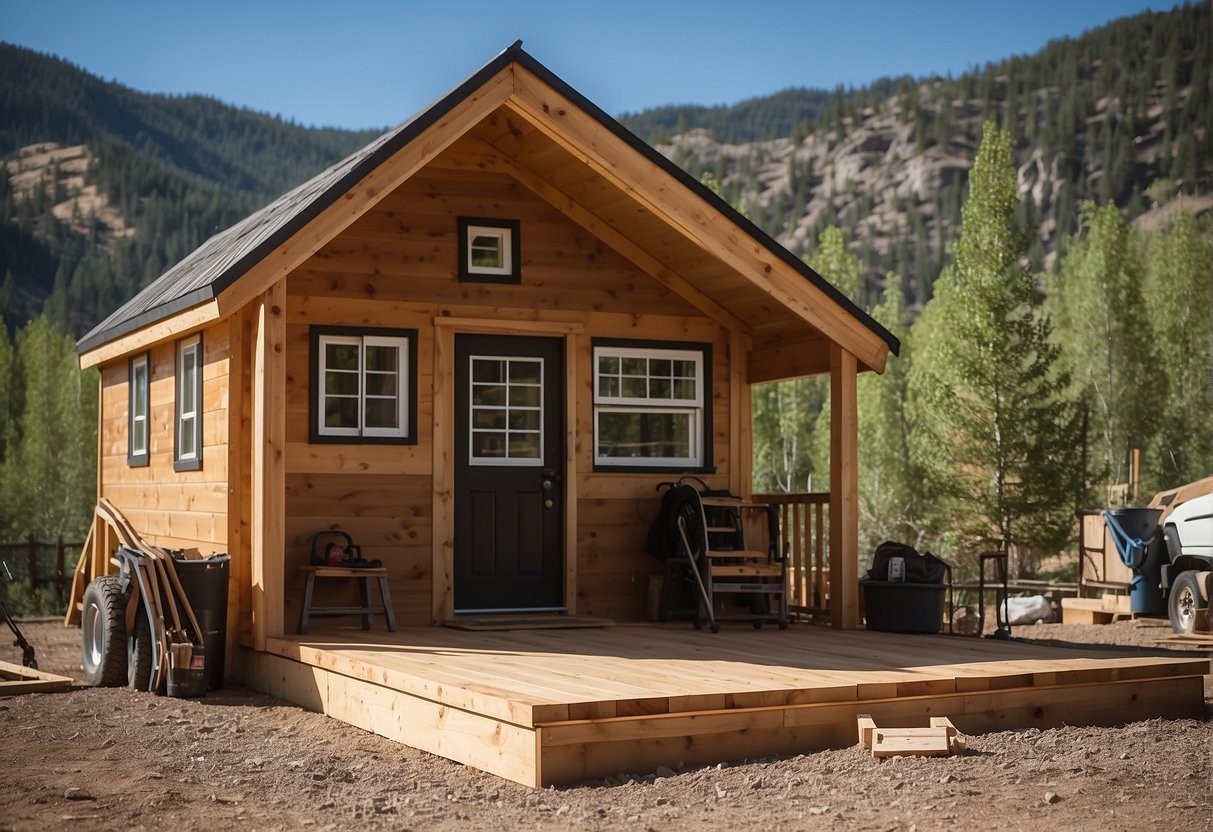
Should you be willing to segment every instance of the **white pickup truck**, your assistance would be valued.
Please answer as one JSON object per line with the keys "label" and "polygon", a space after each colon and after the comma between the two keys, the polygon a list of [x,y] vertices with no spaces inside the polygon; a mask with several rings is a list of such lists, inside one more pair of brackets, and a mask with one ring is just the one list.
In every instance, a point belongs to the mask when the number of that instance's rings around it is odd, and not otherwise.
{"label": "white pickup truck", "polygon": [[1168,561],[1162,568],[1162,588],[1168,598],[1168,611],[1173,630],[1178,633],[1187,633],[1196,628],[1198,609],[1208,608],[1213,574],[1213,477],[1175,490],[1159,493],[1151,503],[1165,509],[1160,518]]}

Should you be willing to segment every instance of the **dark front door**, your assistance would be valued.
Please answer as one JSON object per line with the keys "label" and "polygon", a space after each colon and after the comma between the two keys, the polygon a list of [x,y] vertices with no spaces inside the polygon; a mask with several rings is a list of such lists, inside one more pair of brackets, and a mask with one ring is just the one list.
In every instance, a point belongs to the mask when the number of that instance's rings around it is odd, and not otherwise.
{"label": "dark front door", "polygon": [[477,335],[456,335],[456,418],[454,579],[456,612],[558,609],[563,607],[563,551],[564,399],[563,340],[555,338]]}

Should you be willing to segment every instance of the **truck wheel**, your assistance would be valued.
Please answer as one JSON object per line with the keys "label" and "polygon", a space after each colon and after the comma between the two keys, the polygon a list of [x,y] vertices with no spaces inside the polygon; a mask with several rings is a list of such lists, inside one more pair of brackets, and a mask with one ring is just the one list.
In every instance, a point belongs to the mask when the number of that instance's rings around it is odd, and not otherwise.
{"label": "truck wheel", "polygon": [[1179,574],[1171,587],[1168,602],[1169,617],[1174,632],[1181,634],[1191,633],[1195,628],[1197,609],[1207,605],[1207,601],[1203,595],[1199,572],[1195,570],[1188,570]]}
{"label": "truck wheel", "polygon": [[125,614],[128,597],[118,576],[103,576],[92,581],[86,589],[83,600],[82,627],[82,656],[85,681],[91,686],[117,686],[126,683]]}
{"label": "truck wheel", "polygon": [[151,633],[145,610],[141,609],[137,615],[133,634],[128,635],[126,644],[127,654],[127,684],[132,690],[148,691],[152,674],[152,642]]}

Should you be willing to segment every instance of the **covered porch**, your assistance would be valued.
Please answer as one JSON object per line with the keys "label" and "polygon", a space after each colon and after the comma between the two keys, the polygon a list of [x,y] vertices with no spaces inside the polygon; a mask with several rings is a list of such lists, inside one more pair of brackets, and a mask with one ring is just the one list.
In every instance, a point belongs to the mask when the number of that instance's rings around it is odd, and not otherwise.
{"label": "covered porch", "polygon": [[411,627],[391,633],[334,626],[309,635],[269,638],[266,653],[241,649],[242,676],[253,686],[384,736],[530,786],[565,784],[613,774],[842,747],[855,743],[857,713],[871,714],[880,725],[925,725],[930,716],[946,716],[967,733],[1068,724],[1112,724],[1155,717],[1195,716],[1202,708],[1202,675],[1210,671],[1208,658],[1092,650],[949,636],[917,636],[796,626],[785,633],[733,625],[714,635],[681,624],[628,624],[605,628],[467,632],[438,627]]}

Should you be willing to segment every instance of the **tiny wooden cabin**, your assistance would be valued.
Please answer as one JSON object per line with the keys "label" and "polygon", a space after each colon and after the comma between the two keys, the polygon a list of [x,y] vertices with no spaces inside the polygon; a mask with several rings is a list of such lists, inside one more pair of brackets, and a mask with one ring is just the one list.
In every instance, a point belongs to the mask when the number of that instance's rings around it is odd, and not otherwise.
{"label": "tiny wooden cabin", "polygon": [[[416,117],[201,246],[80,341],[81,364],[101,368],[98,492],[151,544],[230,553],[227,670],[252,685],[363,728],[529,785],[567,783],[616,772],[803,751],[853,743],[857,713],[881,722],[948,715],[965,732],[1199,713],[1206,660],[1109,656],[1069,660],[1054,648],[856,632],[857,610],[856,376],[881,369],[897,341],[800,261],[514,45]],[[465,615],[519,610],[642,619],[650,580],[663,566],[642,551],[646,527],[657,511],[656,484],[689,472],[746,497],[751,493],[751,385],[820,372],[832,385],[830,494],[785,496],[784,529],[794,548],[793,598],[829,618],[836,632],[694,634],[686,624],[522,633],[457,632],[429,625]],[[400,631],[358,630],[355,618],[303,635],[298,624],[312,536],[335,528],[350,533],[365,558],[384,562]],[[98,522],[77,572],[77,587],[112,568],[110,526]]]}
{"label": "tiny wooden cabin", "polygon": [[661,566],[641,549],[645,528],[657,505],[656,484],[688,472],[743,495],[751,494],[751,384],[829,372],[833,413],[828,605],[836,627],[856,626],[856,374],[883,368],[896,340],[810,268],[514,45],[411,120],[201,246],[80,341],[81,364],[101,367],[99,495],[108,498],[154,544],[232,554],[230,631],[239,644],[257,649],[295,628],[309,541],[317,531],[341,528],[385,567],[401,624],[433,624],[467,612],[542,610],[629,619],[644,617],[648,579]]}

